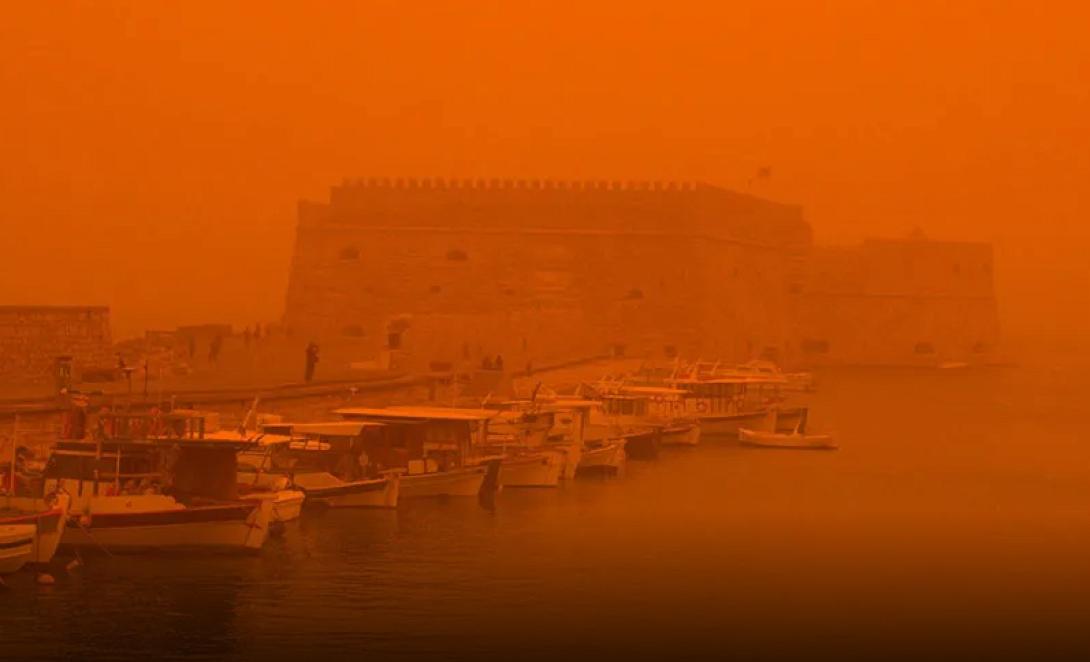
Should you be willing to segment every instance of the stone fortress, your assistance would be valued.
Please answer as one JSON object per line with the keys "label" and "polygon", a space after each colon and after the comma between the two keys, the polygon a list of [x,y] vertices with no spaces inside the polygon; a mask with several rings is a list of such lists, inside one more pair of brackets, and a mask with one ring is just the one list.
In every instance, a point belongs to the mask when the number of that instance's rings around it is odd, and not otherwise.
{"label": "stone fortress", "polygon": [[[703,184],[646,182],[503,180],[370,180],[347,181],[333,188],[328,202],[301,202],[282,328],[296,346],[312,341],[320,344],[323,366],[374,365],[419,373],[473,368],[500,355],[510,372],[603,355],[741,361],[762,356],[792,367],[823,365],[935,365],[945,362],[995,362],[999,332],[990,244],[930,241],[920,236],[898,240],[869,240],[852,247],[816,247],[801,209]],[[80,378],[116,379],[117,363],[106,306],[0,306],[0,385],[55,382],[59,357],[70,357],[71,371]],[[194,333],[231,336],[228,324],[172,331],[169,341],[192,352]]]}
{"label": "stone fortress", "polygon": [[409,370],[445,370],[501,354],[511,369],[606,354],[659,358],[712,358],[735,362],[762,356],[790,365],[847,364],[934,364],[944,361],[991,361],[998,337],[990,245],[923,240],[873,241],[848,249],[816,248],[801,209],[703,184],[686,183],[522,180],[368,180],[346,181],[332,189],[329,203],[301,202],[284,322],[292,333],[349,355],[383,357]]}

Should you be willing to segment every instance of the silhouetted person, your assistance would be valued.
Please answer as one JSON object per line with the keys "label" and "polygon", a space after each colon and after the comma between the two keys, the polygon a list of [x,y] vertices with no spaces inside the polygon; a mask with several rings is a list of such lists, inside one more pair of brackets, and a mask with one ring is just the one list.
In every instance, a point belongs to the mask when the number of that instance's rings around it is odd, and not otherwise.
{"label": "silhouetted person", "polygon": [[504,361],[502,355],[497,355],[494,364],[494,369],[501,372],[504,368]]}
{"label": "silhouetted person", "polygon": [[250,347],[252,336],[252,334],[249,326],[246,326],[242,335],[243,335],[244,344],[247,349]]}
{"label": "silhouetted person", "polygon": [[481,368],[484,370],[493,370],[493,365],[491,357],[486,356],[482,359]]}
{"label": "silhouetted person", "polygon": [[212,340],[209,347],[209,360],[214,363],[217,362],[222,348],[222,336],[216,335]]}
{"label": "silhouetted person", "polygon": [[196,350],[196,339],[191,335],[188,339],[188,349],[189,357],[191,360],[195,358]]}
{"label": "silhouetted person", "polygon": [[305,380],[308,384],[312,381],[316,365],[319,360],[319,347],[315,342],[311,341],[306,348]]}
{"label": "silhouetted person", "polygon": [[255,324],[254,337],[255,342],[260,342],[262,336],[262,332],[261,323]]}

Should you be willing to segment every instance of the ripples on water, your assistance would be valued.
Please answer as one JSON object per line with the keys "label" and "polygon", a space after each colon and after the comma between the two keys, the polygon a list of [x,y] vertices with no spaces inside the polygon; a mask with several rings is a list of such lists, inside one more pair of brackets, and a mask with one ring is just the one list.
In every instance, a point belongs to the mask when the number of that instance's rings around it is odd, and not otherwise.
{"label": "ripples on water", "polygon": [[155,659],[507,658],[568,658],[578,655],[676,657],[688,653],[774,656],[783,653],[958,651],[1031,646],[1037,654],[1081,644],[1090,575],[1090,436],[1086,432],[1090,384],[1083,369],[1026,367],[963,373],[843,371],[824,374],[812,422],[839,431],[843,450],[833,453],[751,450],[709,439],[696,449],[672,449],[653,463],[631,463],[627,477],[614,481],[582,480],[562,490],[505,491],[490,512],[471,500],[412,503],[398,512],[325,511],[295,523],[258,557],[92,557],[72,577],[59,570],[57,586],[40,590],[25,576],[0,596],[0,659],[137,657]]}

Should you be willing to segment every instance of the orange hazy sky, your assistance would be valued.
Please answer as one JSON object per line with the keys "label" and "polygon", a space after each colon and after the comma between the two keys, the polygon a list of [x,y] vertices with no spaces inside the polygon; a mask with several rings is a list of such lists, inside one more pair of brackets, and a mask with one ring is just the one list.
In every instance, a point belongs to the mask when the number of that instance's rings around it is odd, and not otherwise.
{"label": "orange hazy sky", "polygon": [[511,2],[12,2],[0,23],[0,228],[5,239],[0,268],[0,303],[109,303],[118,336],[193,321],[249,322],[276,319],[282,310],[297,198],[321,198],[345,176],[398,175],[702,180],[744,190],[757,168],[771,166],[773,177],[753,185],[754,193],[804,205],[820,242],[845,242],[871,235],[901,235],[917,225],[932,237],[996,241],[1001,304],[1008,327],[1031,330],[1037,324],[1086,326],[1090,205],[1082,189],[1090,174],[1090,10],[1082,3],[1003,1],[916,2],[538,2]]}

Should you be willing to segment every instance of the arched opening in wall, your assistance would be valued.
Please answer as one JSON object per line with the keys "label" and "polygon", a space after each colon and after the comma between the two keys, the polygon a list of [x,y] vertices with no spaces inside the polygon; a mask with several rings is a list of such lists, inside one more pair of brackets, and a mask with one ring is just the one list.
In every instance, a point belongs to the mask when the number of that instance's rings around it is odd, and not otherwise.
{"label": "arched opening in wall", "polygon": [[781,354],[779,347],[769,346],[764,346],[761,351],[759,357],[762,360],[772,362],[777,364],[780,362]]}
{"label": "arched opening in wall", "polygon": [[809,355],[828,354],[830,349],[829,341],[822,339],[803,339],[800,345],[802,352]]}
{"label": "arched opening in wall", "polygon": [[359,249],[354,246],[349,246],[341,249],[339,252],[338,256],[340,260],[345,262],[358,261],[360,257]]}
{"label": "arched opening in wall", "polygon": [[351,324],[346,326],[342,330],[342,335],[346,337],[355,338],[363,337],[365,333],[362,325],[356,324]]}
{"label": "arched opening in wall", "polygon": [[453,261],[461,262],[468,261],[468,255],[466,251],[461,249],[452,248],[446,252],[446,260]]}
{"label": "arched opening in wall", "polygon": [[644,296],[642,289],[634,288],[629,290],[624,297],[624,300],[642,300]]}
{"label": "arched opening in wall", "polygon": [[988,344],[982,341],[979,341],[974,344],[972,348],[972,352],[976,354],[982,354],[988,351]]}
{"label": "arched opening in wall", "polygon": [[401,348],[402,344],[402,332],[398,331],[393,331],[388,333],[387,347],[391,350],[396,350]]}
{"label": "arched opening in wall", "polygon": [[935,354],[935,348],[932,342],[921,341],[915,344],[914,349],[914,353],[918,355],[928,355]]}
{"label": "arched opening in wall", "polygon": [[678,354],[677,346],[673,345],[665,345],[663,348],[663,353],[665,357],[670,359],[677,358]]}
{"label": "arched opening in wall", "polygon": [[612,357],[617,358],[622,358],[625,356],[626,348],[625,344],[619,343],[614,343],[611,347],[611,353]]}

